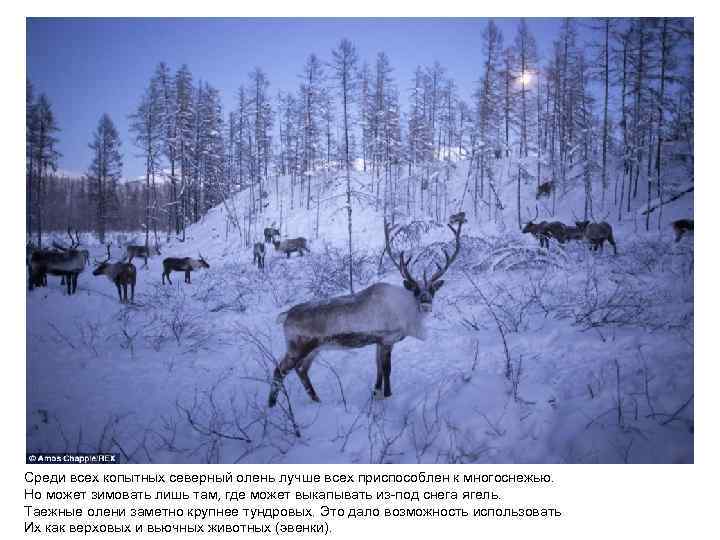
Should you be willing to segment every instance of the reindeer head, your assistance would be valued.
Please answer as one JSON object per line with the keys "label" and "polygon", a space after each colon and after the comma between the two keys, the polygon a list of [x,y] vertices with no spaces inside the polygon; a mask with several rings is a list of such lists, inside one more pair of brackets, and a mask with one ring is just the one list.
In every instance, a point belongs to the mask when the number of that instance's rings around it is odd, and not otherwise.
{"label": "reindeer head", "polygon": [[93,273],[94,276],[98,276],[106,274],[107,271],[110,264],[111,255],[110,250],[110,245],[109,242],[106,246],[107,252],[107,258],[103,261],[99,261],[96,259],[94,259],[95,264],[97,265]]}
{"label": "reindeer head", "polygon": [[525,225],[522,230],[522,233],[529,233],[534,231],[536,226],[536,224],[532,221],[528,221]]}
{"label": "reindeer head", "polygon": [[198,262],[200,263],[200,267],[209,269],[211,267],[210,266],[200,253],[199,254]]}
{"label": "reindeer head", "polygon": [[404,256],[404,251],[399,254],[399,263],[392,253],[391,246],[394,236],[390,237],[391,228],[386,220],[384,225],[385,233],[386,249],[389,257],[399,271],[403,279],[403,284],[406,289],[413,293],[418,303],[418,309],[422,312],[431,312],[434,295],[444,285],[444,280],[440,279],[457,257],[460,249],[460,235],[463,222],[459,223],[457,229],[448,224],[455,237],[455,252],[450,256],[444,248],[442,250],[445,257],[445,266],[436,263],[438,270],[428,279],[426,270],[423,271],[423,277],[422,281],[413,278],[409,270],[412,259],[412,255],[406,260]]}
{"label": "reindeer head", "polygon": [[95,276],[99,276],[104,274],[109,264],[109,262],[107,261],[103,261],[105,262],[102,262],[97,266],[93,272],[94,277]]}

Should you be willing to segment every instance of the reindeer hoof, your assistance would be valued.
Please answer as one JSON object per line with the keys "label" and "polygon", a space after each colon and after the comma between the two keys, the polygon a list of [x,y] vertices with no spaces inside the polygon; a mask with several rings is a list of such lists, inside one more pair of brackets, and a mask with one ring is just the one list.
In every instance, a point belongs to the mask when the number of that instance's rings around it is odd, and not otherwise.
{"label": "reindeer hoof", "polygon": [[374,389],[373,392],[373,399],[377,400],[381,400],[385,399],[385,397],[382,392],[382,391],[378,389]]}

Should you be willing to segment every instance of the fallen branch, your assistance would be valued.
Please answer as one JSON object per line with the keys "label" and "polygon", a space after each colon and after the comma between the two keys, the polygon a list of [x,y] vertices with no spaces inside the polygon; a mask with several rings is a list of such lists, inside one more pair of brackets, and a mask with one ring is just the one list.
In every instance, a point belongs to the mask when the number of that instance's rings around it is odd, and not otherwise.
{"label": "fallen branch", "polygon": [[641,215],[646,215],[667,204],[674,201],[688,193],[694,191],[694,186],[693,186],[677,194],[670,198],[643,211]]}

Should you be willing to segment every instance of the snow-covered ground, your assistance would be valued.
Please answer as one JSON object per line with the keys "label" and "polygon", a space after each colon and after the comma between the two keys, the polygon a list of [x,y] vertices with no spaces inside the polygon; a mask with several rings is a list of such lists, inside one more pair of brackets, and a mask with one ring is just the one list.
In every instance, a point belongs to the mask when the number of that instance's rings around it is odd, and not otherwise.
{"label": "snow-covered ground", "polygon": [[[271,372],[286,348],[277,315],[297,303],[314,298],[348,293],[345,260],[347,231],[341,181],[326,188],[320,208],[289,210],[284,189],[279,198],[271,184],[270,204],[252,236],[261,241],[263,226],[280,223],[283,235],[308,237],[312,253],[287,259],[269,249],[264,273],[252,266],[252,249],[244,246],[240,232],[227,227],[227,207],[219,206],[188,230],[187,241],[162,245],[162,256],[151,258],[147,270],[136,259],[139,275],[134,305],[120,305],[113,284],[87,270],[80,276],[77,296],[66,296],[57,279],[27,294],[27,451],[117,451],[133,462],[498,462],[693,462],[693,235],[675,244],[669,220],[693,215],[692,193],[664,207],[664,227],[645,232],[643,216],[618,223],[610,216],[620,253],[591,253],[583,243],[540,249],[531,237],[518,232],[511,182],[505,188],[508,205],[499,223],[470,219],[463,229],[463,248],[435,299],[426,342],[408,338],[393,348],[392,399],[372,400],[371,391],[375,376],[374,348],[321,352],[310,374],[322,403],[311,402],[294,373],[285,378],[287,393],[273,410],[266,407]],[[402,284],[397,270],[380,257],[383,245],[382,216],[369,201],[357,200],[353,212],[357,290],[378,281]],[[197,256],[201,251],[211,268],[193,273],[192,284],[184,284],[182,274],[173,274],[173,285],[161,285],[161,260],[167,256]],[[452,236],[443,225],[425,220],[421,235],[407,246],[425,250],[425,265]],[[569,224],[582,210],[579,190],[558,201],[557,218]],[[458,201],[465,179],[465,162],[455,172]],[[91,258],[104,259],[104,246],[92,245]],[[534,184],[524,186],[523,200],[534,201]],[[369,178],[356,173],[358,190]],[[243,193],[233,202],[242,211]]]}

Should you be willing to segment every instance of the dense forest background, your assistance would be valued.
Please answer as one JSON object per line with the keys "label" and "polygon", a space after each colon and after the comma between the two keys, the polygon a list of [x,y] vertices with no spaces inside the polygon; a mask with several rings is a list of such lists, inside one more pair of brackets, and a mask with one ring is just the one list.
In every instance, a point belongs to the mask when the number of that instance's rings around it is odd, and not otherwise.
{"label": "dense forest background", "polygon": [[[458,86],[443,65],[418,66],[411,81],[395,80],[391,60],[384,52],[364,61],[351,41],[343,39],[325,60],[311,53],[304,66],[298,66],[301,81],[295,92],[274,92],[262,67],[252,70],[233,96],[234,106],[225,111],[219,91],[208,82],[196,80],[186,64],[175,70],[160,61],[130,114],[131,133],[120,134],[109,116],[104,114],[88,138],[88,170],[81,178],[60,173],[61,156],[56,148],[63,131],[53,114],[50,94],[40,93],[28,80],[26,101],[27,237],[42,245],[45,232],[72,229],[95,232],[102,242],[108,230],[144,231],[146,241],[185,237],[185,228],[239,191],[250,189],[251,203],[230,213],[235,223],[262,223],[270,189],[278,192],[281,183],[291,185],[286,208],[317,208],[330,177],[346,179],[348,215],[355,199],[371,200],[387,215],[404,214],[440,220],[462,208],[473,221],[494,220],[507,202],[507,182],[517,182],[517,223],[528,219],[526,209],[537,202],[520,200],[520,183],[555,181],[548,212],[556,214],[556,201],[571,189],[584,191],[584,217],[621,220],[642,206],[657,208],[657,226],[661,227],[663,202],[693,188],[693,24],[691,19],[659,18],[613,19],[565,19],[549,57],[541,58],[525,20],[519,20],[515,36],[505,36],[491,20],[484,28],[482,57],[467,59],[477,65],[478,81],[470,100],[462,99]],[[123,156],[129,154],[143,156],[145,173],[141,179],[123,178]],[[511,159],[512,176],[498,179],[494,160]],[[448,197],[450,182],[465,182],[461,201]],[[360,186],[351,186],[352,171],[362,171],[372,179]],[[461,159],[470,162],[466,178],[457,178],[454,163]],[[644,227],[651,228],[651,212],[646,212]]]}

